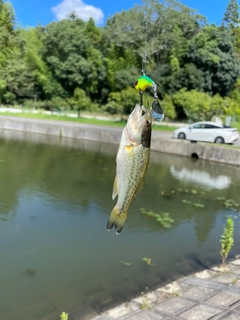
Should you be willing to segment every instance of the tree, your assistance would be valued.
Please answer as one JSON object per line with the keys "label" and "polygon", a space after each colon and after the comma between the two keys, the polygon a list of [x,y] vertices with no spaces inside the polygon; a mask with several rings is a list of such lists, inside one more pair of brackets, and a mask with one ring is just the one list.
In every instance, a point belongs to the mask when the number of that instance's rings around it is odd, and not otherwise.
{"label": "tree", "polygon": [[139,98],[136,90],[132,87],[126,87],[126,88],[120,91],[110,93],[108,98],[108,102],[104,108],[102,109],[112,114],[117,114],[115,113],[122,114],[127,114],[131,113],[131,112],[138,101]]}
{"label": "tree", "polygon": [[8,3],[4,3],[3,0],[0,0],[0,28],[1,30],[5,29],[5,31],[12,32],[14,29],[14,23],[15,17],[13,8],[11,4],[7,2]]}
{"label": "tree", "polygon": [[227,8],[224,14],[224,16],[222,20],[223,25],[226,24],[228,28],[233,29],[231,28],[238,27],[239,27],[240,20],[239,9],[238,1],[236,0],[230,0],[228,4]]}
{"label": "tree", "polygon": [[17,97],[20,98],[33,97],[33,78],[31,73],[27,66],[24,62],[20,52],[17,50],[13,51],[11,55],[6,62],[4,68],[0,72],[0,79],[3,79],[6,83],[6,89]]}
{"label": "tree", "polygon": [[12,6],[8,3],[4,3],[3,0],[0,0],[0,69],[4,64],[8,57],[8,55],[12,49],[15,45],[14,19],[15,19],[13,10]]}
{"label": "tree", "polygon": [[6,88],[7,84],[5,80],[1,79],[0,80],[0,106],[1,106],[3,95],[6,91]]}
{"label": "tree", "polygon": [[157,64],[166,62],[166,60],[172,52],[173,47],[176,51],[176,56],[180,56],[183,52],[188,40],[197,33],[200,29],[201,24],[205,22],[204,17],[198,14],[193,10],[174,0],[166,0],[160,3],[156,0],[145,0],[142,5],[137,5],[128,11],[123,11],[108,19],[104,31],[105,36],[113,41],[115,45],[133,50],[136,53],[141,57],[146,53],[150,64],[155,62]]}
{"label": "tree", "polygon": [[[204,80],[201,70],[198,70],[194,64],[189,63],[190,67],[185,70],[183,59],[187,50],[189,41],[200,31],[205,22],[205,18],[193,10],[174,0],[165,0],[161,2],[154,0],[143,1],[143,5],[137,5],[128,11],[123,11],[108,19],[104,31],[104,35],[108,41],[123,50],[135,53],[135,63],[124,68],[120,68],[121,64],[120,57],[118,63],[118,70],[114,70],[110,75],[111,90],[119,90],[123,89],[122,83],[125,75],[126,80],[138,76],[142,66],[142,58],[145,53],[147,54],[147,74],[157,83],[159,91],[159,97],[163,98],[164,94],[172,94],[184,87],[191,89],[195,89],[202,90],[202,85]],[[108,66],[108,70],[112,70],[112,56]],[[116,82],[116,75],[121,80]],[[129,69],[129,76],[126,75]],[[193,70],[193,74],[189,73]],[[115,56],[114,61],[117,61]]]}
{"label": "tree", "polygon": [[105,81],[107,74],[101,51],[102,42],[100,32],[95,26],[93,20],[91,20],[87,23],[78,18],[71,20],[67,19],[62,21],[50,23],[46,28],[45,35],[43,39],[43,54],[44,60],[57,82],[61,84],[68,96],[72,96],[74,92],[75,88],[81,88],[91,97],[96,98],[100,96],[101,84]]}
{"label": "tree", "polygon": [[150,72],[151,77],[153,78],[158,85],[159,97],[163,98],[164,94],[171,95],[183,88],[187,90],[191,90],[195,89],[199,91],[203,91],[204,83],[204,75],[202,71],[196,67],[196,65],[192,63],[187,63],[182,65],[178,71],[174,72],[172,66],[167,63],[156,66],[156,68]]}
{"label": "tree", "polygon": [[57,81],[60,82],[65,90],[73,93],[75,86],[82,86],[88,73],[91,73],[91,67],[86,58],[86,53],[87,49],[90,44],[84,33],[84,22],[78,18],[74,20],[63,20],[57,23],[55,22],[51,23],[46,27],[45,36],[43,40],[43,52],[44,60]]}
{"label": "tree", "polygon": [[28,67],[23,58],[24,45],[24,41],[18,29],[14,29],[14,12],[12,6],[8,3],[4,3],[1,0],[0,5],[0,80],[2,85],[1,94],[1,99],[3,102],[12,103],[17,99],[23,99],[27,97],[31,97],[33,93],[32,89],[33,87],[33,78],[31,73]]}
{"label": "tree", "polygon": [[202,31],[197,34],[190,42],[184,58],[184,63],[192,63],[202,72],[203,78],[203,90],[212,95],[219,93],[221,96],[225,96],[229,94],[233,86],[240,74],[240,60],[235,55],[233,49],[233,45],[231,37],[227,30],[222,30],[213,25],[204,27]]}
{"label": "tree", "polygon": [[120,91],[132,84],[133,85],[135,83],[136,79],[139,74],[138,70],[136,66],[138,64],[138,60],[135,53],[132,50],[123,48],[124,47],[119,47],[115,45],[111,42],[108,42],[104,51],[104,62],[106,66],[107,78],[107,87],[109,91]]}
{"label": "tree", "polygon": [[84,90],[79,88],[75,88],[74,92],[73,97],[69,98],[68,101],[69,104],[73,110],[77,110],[78,112],[78,117],[80,117],[80,111],[88,109],[90,109],[91,104],[91,100],[90,99],[86,94]]}
{"label": "tree", "polygon": [[187,91],[183,89],[175,93],[173,97],[173,101],[176,107],[182,108],[187,118],[194,122],[197,121],[203,121],[210,120],[214,116],[219,116],[224,114],[224,99],[218,95],[212,97],[207,94],[203,92],[199,92],[195,90]]}
{"label": "tree", "polygon": [[37,28],[21,29],[19,30],[24,40],[24,60],[28,67],[30,71],[33,78],[34,84],[34,96],[39,99],[50,98],[55,95],[64,96],[64,91],[60,84],[54,78],[49,68],[46,63],[43,59],[43,45],[44,29],[40,26],[35,27]]}
{"label": "tree", "polygon": [[174,104],[172,98],[168,95],[164,95],[163,100],[161,102],[162,105],[164,110],[164,117],[166,118],[175,119],[176,117],[176,112]]}

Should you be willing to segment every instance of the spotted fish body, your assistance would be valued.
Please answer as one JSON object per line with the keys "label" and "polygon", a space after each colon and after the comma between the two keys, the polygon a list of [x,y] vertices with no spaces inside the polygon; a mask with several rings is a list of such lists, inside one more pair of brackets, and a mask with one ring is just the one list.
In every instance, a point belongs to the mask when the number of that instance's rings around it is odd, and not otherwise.
{"label": "spotted fish body", "polygon": [[110,230],[114,226],[117,234],[119,234],[123,228],[125,221],[126,221],[128,209],[133,198],[135,196],[142,185],[148,164],[150,154],[151,132],[151,128],[152,118],[150,110],[147,109],[142,106],[136,105],[133,111],[129,116],[127,124],[124,129],[122,135],[116,160],[117,164],[115,181],[114,182],[112,197],[114,199],[118,194],[118,200],[110,215],[107,225],[107,230]]}

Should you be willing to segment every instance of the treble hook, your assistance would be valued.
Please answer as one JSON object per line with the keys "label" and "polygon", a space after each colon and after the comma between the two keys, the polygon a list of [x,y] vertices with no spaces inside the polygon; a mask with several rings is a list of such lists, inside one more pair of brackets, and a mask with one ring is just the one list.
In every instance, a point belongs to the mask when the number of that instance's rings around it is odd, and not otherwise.
{"label": "treble hook", "polygon": [[157,91],[157,87],[156,83],[153,82],[152,86],[153,88],[154,95],[154,99],[152,103],[152,117],[158,121],[159,122],[163,120],[164,118],[164,114],[163,109],[158,99]]}

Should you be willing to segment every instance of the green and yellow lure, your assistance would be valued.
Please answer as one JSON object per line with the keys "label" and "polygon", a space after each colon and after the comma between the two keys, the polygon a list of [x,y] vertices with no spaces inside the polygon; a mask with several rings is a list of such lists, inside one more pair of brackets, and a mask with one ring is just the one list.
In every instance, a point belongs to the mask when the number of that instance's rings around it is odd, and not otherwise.
{"label": "green and yellow lure", "polygon": [[148,87],[151,87],[154,83],[154,81],[152,79],[145,75],[144,75],[140,77],[136,80],[136,81],[134,85],[137,90],[140,91],[146,91],[144,90]]}

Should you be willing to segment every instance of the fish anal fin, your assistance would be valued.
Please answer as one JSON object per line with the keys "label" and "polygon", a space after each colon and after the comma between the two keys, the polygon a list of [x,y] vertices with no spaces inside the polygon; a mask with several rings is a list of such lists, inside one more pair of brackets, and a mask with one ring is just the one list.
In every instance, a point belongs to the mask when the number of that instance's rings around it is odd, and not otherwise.
{"label": "fish anal fin", "polygon": [[113,184],[112,199],[114,200],[118,193],[117,182],[117,177],[115,177],[114,184]]}

